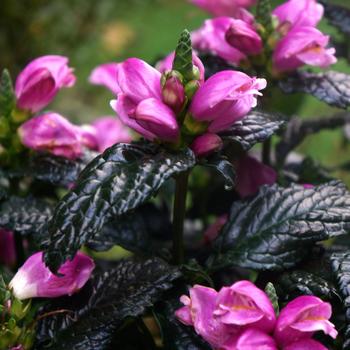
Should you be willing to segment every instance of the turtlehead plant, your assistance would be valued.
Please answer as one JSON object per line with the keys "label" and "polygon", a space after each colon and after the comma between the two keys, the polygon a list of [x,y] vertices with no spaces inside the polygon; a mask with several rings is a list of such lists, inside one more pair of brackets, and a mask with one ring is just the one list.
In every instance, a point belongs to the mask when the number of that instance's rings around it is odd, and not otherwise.
{"label": "turtlehead plant", "polygon": [[[5,69],[0,76],[0,350],[41,350],[45,349],[124,350],[337,350],[350,348],[349,288],[350,274],[349,232],[350,228],[350,193],[346,184],[335,178],[339,175],[346,182],[349,166],[335,160],[332,169],[302,153],[301,143],[322,130],[344,128],[344,146],[348,139],[350,75],[328,69],[348,51],[350,11],[345,8],[314,0],[288,0],[273,8],[269,0],[191,0],[192,4],[212,15],[198,30],[183,30],[172,52],[155,53],[154,65],[136,57],[101,64],[92,69],[88,81],[96,91],[106,89],[105,106],[108,112],[77,122],[77,116],[69,116],[50,105],[62,88],[72,87],[77,79],[67,57],[52,55],[37,58],[27,64],[12,83],[10,73]],[[325,111],[334,111],[334,115],[299,119],[294,113],[307,93],[330,106]],[[335,38],[321,30],[325,18],[340,31]]]}

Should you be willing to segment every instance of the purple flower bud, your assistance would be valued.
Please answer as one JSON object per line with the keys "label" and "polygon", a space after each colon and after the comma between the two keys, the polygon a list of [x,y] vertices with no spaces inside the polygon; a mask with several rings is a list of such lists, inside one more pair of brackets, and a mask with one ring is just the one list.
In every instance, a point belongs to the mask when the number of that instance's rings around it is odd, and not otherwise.
{"label": "purple flower bud", "polygon": [[18,133],[22,143],[27,147],[39,151],[44,151],[70,159],[76,159],[82,155],[83,148],[83,144],[79,128],[72,124],[67,119],[56,113],[49,112],[45,114],[35,117],[22,124],[18,130]]}
{"label": "purple flower bud", "polygon": [[276,46],[273,56],[273,64],[276,71],[281,72],[292,71],[306,64],[323,68],[325,68],[337,61],[334,48],[327,48],[329,37],[323,34],[315,28],[311,27],[297,27],[290,31]]}
{"label": "purple flower bud", "polygon": [[293,343],[283,348],[283,350],[328,350],[327,348],[317,341],[316,341],[312,339],[305,339]]}
{"label": "purple flower bud", "polygon": [[206,52],[214,54],[233,64],[239,64],[240,61],[246,58],[245,54],[236,48],[232,46],[227,42],[225,37],[227,32],[231,25],[234,20],[229,17],[218,17],[218,18],[206,20],[202,27],[192,33],[192,43],[194,48],[202,52]]}
{"label": "purple flower bud", "polygon": [[197,157],[204,157],[209,155],[212,153],[221,149],[223,145],[222,139],[217,135],[212,133],[205,133],[205,134],[198,136],[193,142],[190,147],[193,151]]}
{"label": "purple flower bud", "polygon": [[243,118],[251,109],[257,105],[256,95],[261,95],[260,90],[265,88],[267,83],[265,79],[250,78],[249,76],[241,72],[235,71],[222,71],[210,77],[199,89],[194,96],[189,109],[195,119],[199,121],[210,121],[208,131],[214,133],[225,130],[235,122]]}
{"label": "purple flower bud", "polygon": [[259,188],[263,185],[267,184],[270,185],[274,184],[277,180],[277,175],[276,171],[272,168],[260,162],[256,159],[248,155],[245,155],[238,160],[236,168],[237,176],[236,186],[236,190],[242,198],[253,195],[258,192]]}
{"label": "purple flower bud", "polygon": [[51,273],[49,269],[45,265],[43,261],[43,252],[38,252],[27,259],[23,266],[21,267],[11,281],[9,285],[16,297],[21,300],[30,298],[39,297],[53,298],[65,295],[72,295],[81,289],[88,280],[95,266],[93,260],[89,257],[82,253],[78,252],[73,260],[65,262],[58,271],[62,276],[57,276]]}
{"label": "purple flower bud", "polygon": [[8,266],[12,266],[16,261],[16,251],[15,246],[14,235],[12,231],[1,228],[0,229],[0,263],[4,264]]}
{"label": "purple flower bud", "polygon": [[274,9],[273,13],[278,19],[281,27],[287,25],[291,28],[304,26],[308,26],[315,27],[319,22],[323,16],[324,10],[323,6],[320,4],[318,4],[316,0],[289,0]]}
{"label": "purple flower bud", "polygon": [[171,71],[164,76],[165,81],[162,88],[162,92],[163,102],[171,108],[176,113],[180,112],[183,107],[185,100],[185,90],[183,85],[178,76],[177,76],[175,71]]}
{"label": "purple flower bud", "polygon": [[117,95],[120,91],[120,89],[117,82],[117,76],[118,64],[116,63],[106,63],[101,65],[100,65],[95,68],[90,75],[89,79],[90,83],[98,85],[101,85],[109,89],[113,94]]}
{"label": "purple flower bud", "polygon": [[331,305],[314,296],[300,296],[287,304],[282,310],[278,318],[274,334],[274,337],[280,346],[285,346],[293,343],[299,340],[311,338],[314,332],[321,330],[326,334],[331,336],[332,338],[336,338],[337,332],[333,324],[329,321],[332,311]]}
{"label": "purple flower bud", "polygon": [[235,283],[230,287],[223,287],[219,292],[216,301],[216,307],[214,314],[221,322],[228,325],[243,326],[250,326],[265,332],[270,333],[274,328],[276,321],[275,313],[271,302],[266,293],[258,288],[252,283],[249,281],[240,281]]}
{"label": "purple flower bud", "polygon": [[75,77],[72,69],[68,67],[68,58],[61,56],[52,56],[43,56],[36,59],[29,63],[19,75],[16,80],[15,91],[17,99],[17,106],[21,109],[28,110],[33,113],[37,112],[50,103],[62,87],[71,87],[75,82]]}
{"label": "purple flower bud", "polygon": [[190,0],[193,4],[199,7],[213,15],[217,17],[222,16],[229,16],[235,18],[240,15],[241,8],[248,8],[252,6],[256,3],[256,0]]}
{"label": "purple flower bud", "polygon": [[263,44],[261,38],[252,25],[241,20],[233,20],[231,25],[226,33],[226,39],[229,44],[243,53],[248,56],[251,55],[256,55],[260,54],[263,48]]}

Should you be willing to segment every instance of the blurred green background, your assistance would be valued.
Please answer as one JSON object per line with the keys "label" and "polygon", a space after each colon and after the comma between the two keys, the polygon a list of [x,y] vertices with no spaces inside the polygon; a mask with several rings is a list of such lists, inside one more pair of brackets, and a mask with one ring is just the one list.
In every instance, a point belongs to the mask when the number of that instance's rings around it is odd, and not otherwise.
{"label": "blurred green background", "polygon": [[[78,78],[77,84],[71,89],[64,89],[49,108],[76,122],[88,122],[100,116],[112,114],[108,102],[113,96],[102,87],[92,86],[86,81],[92,69],[99,64],[112,61],[119,61],[131,56],[137,56],[152,63],[174,49],[180,32],[185,28],[192,30],[198,27],[208,15],[184,0],[6,0],[2,0],[0,8],[0,68],[8,67],[14,77],[24,65],[37,56],[48,54],[59,54],[68,56]],[[313,157],[326,166],[332,166],[349,160],[349,145],[343,141],[342,130],[324,132],[308,138],[298,149],[304,153]],[[300,99],[288,96],[283,98],[278,95],[276,99],[276,106],[282,107],[284,112],[298,115],[304,118],[326,116],[337,111],[311,97]],[[350,73],[349,65],[341,59],[332,69]],[[322,21],[320,28],[326,33],[337,35],[335,30]],[[345,173],[338,172],[337,175],[350,182]],[[282,3],[283,1],[274,0],[274,5]]]}

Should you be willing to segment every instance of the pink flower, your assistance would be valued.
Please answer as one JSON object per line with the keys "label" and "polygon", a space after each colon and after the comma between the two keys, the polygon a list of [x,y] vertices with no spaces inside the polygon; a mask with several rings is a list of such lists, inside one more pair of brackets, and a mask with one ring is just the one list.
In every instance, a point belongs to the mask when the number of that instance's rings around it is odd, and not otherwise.
{"label": "pink flower", "polygon": [[68,58],[61,56],[49,55],[51,56],[43,56],[36,59],[29,63],[19,75],[17,78],[15,86],[15,91],[17,99],[17,106],[21,109],[27,110],[33,113],[37,112],[50,103],[54,98],[60,89],[64,87],[70,87],[74,84],[76,79],[71,68],[68,67]]}
{"label": "pink flower", "polygon": [[61,156],[70,159],[75,159],[82,155],[83,147],[81,132],[78,127],[70,123],[67,119],[56,113],[49,112],[36,117],[35,117],[22,124],[18,130],[18,133],[22,143],[27,147],[39,151],[45,151],[53,154],[57,156]]}
{"label": "pink flower", "polygon": [[256,2],[256,0],[190,0],[193,4],[199,7],[208,12],[214,16],[218,17],[219,16],[229,16],[235,18],[239,13],[242,7],[247,8],[253,6]]}
{"label": "pink flower", "polygon": [[291,344],[299,340],[311,338],[314,332],[321,330],[326,334],[331,336],[332,338],[336,338],[337,332],[333,324],[329,321],[332,311],[331,305],[314,296],[300,296],[287,304],[282,310],[278,318],[274,335],[275,339],[279,345],[284,346]]}
{"label": "pink flower", "polygon": [[287,27],[287,29],[303,26],[308,26],[315,27],[323,17],[324,9],[322,5],[318,4],[316,0],[289,0],[274,9],[273,13],[278,19],[281,27]]}
{"label": "pink flower", "polygon": [[245,197],[256,194],[261,186],[265,184],[271,185],[277,181],[277,174],[274,169],[260,162],[256,159],[248,155],[245,155],[238,160],[236,168],[237,176],[236,190],[240,195],[241,197]]}
{"label": "pink flower", "polygon": [[283,350],[328,350],[327,348],[317,341],[316,341],[312,339],[305,339],[298,341],[291,344],[283,348]]}
{"label": "pink flower", "polygon": [[248,56],[251,55],[256,55],[260,54],[263,48],[263,43],[261,38],[254,28],[254,26],[241,20],[233,20],[225,36],[226,39],[229,44],[243,53]]}
{"label": "pink flower", "polygon": [[260,90],[265,88],[267,83],[265,79],[250,78],[249,76],[241,72],[235,71],[222,71],[210,77],[199,89],[194,96],[189,110],[195,120],[209,122],[208,131],[214,133],[225,130],[235,122],[243,118],[251,109],[257,105],[256,95],[261,95]]}
{"label": "pink flower", "polygon": [[222,58],[227,61],[237,65],[242,60],[246,58],[245,54],[236,48],[232,46],[227,42],[225,37],[226,33],[234,21],[234,19],[229,17],[218,17],[218,18],[206,20],[203,26],[197,30],[192,33],[192,43],[194,48],[202,52],[208,52],[218,56]]}
{"label": "pink flower", "polygon": [[117,143],[129,143],[133,140],[129,129],[116,117],[107,116],[99,118],[92,123],[92,127],[95,129],[97,145],[97,151],[102,152],[108,148]]}
{"label": "pink flower", "polygon": [[117,81],[121,91],[118,95],[117,101],[112,101],[111,106],[119,115],[123,123],[135,130],[146,138],[152,140],[158,138],[165,141],[175,142],[179,135],[179,129],[174,111],[162,102],[161,84],[160,83],[161,73],[143,61],[135,58],[130,58],[119,65],[117,79]]}
{"label": "pink flower", "polygon": [[213,315],[215,309],[217,293],[214,289],[198,285],[196,285],[190,289],[190,297],[183,295],[180,299],[185,306],[176,311],[176,316],[183,324],[193,326],[196,332],[212,346],[215,348],[219,348],[237,331],[230,328],[226,325],[216,319]]}
{"label": "pink flower", "polygon": [[12,231],[6,229],[0,228],[0,263],[4,264],[8,266],[12,266],[16,261],[16,251],[15,244],[14,235]]}
{"label": "pink flower", "polygon": [[214,314],[218,319],[221,322],[228,325],[241,326],[250,326],[265,332],[270,333],[274,328],[276,321],[275,313],[271,302],[266,293],[261,290],[249,281],[239,281],[228,287],[223,287],[219,292],[216,299],[216,307]]}
{"label": "pink flower", "polygon": [[90,75],[89,80],[92,84],[101,85],[109,89],[113,94],[117,95],[120,91],[117,81],[117,74],[118,64],[116,63],[106,63],[101,65],[100,65],[95,68]]}
{"label": "pink flower", "polygon": [[[173,66],[173,62],[175,57],[175,52],[173,52],[168,55],[162,60],[157,63],[156,68],[162,73],[172,70]],[[200,80],[200,82],[204,82],[205,70],[203,63],[195,53],[193,53],[192,57],[193,57],[192,61],[194,66],[198,69]]]}
{"label": "pink flower", "polygon": [[252,328],[248,328],[241,333],[237,336],[231,337],[219,350],[257,350],[261,349],[266,350],[278,350],[277,346],[273,338],[267,334],[257,329]]}
{"label": "pink flower", "polygon": [[297,27],[290,31],[276,46],[273,56],[273,63],[275,70],[281,72],[292,71],[306,64],[323,68],[327,67],[337,61],[334,48],[326,48],[330,37],[323,34],[315,28],[311,27]]}
{"label": "pink flower", "polygon": [[205,134],[198,136],[193,142],[190,147],[193,151],[197,157],[204,157],[209,155],[212,153],[221,149],[223,145],[223,143],[221,139],[218,135],[211,133],[205,133]]}
{"label": "pink flower", "polygon": [[21,300],[30,298],[39,297],[53,298],[65,295],[72,295],[81,289],[89,279],[95,265],[92,259],[79,251],[72,261],[65,262],[58,271],[62,276],[57,276],[51,273],[49,269],[45,265],[43,261],[43,252],[38,252],[27,259],[23,266],[21,267],[11,281],[9,285],[16,297]]}

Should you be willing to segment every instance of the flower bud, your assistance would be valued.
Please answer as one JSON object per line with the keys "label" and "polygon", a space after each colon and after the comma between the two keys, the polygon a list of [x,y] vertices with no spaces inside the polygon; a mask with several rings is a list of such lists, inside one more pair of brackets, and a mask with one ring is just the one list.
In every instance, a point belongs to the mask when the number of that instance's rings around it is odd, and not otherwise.
{"label": "flower bud", "polygon": [[231,25],[226,33],[225,37],[228,43],[248,56],[251,55],[257,55],[262,52],[263,46],[262,39],[256,31],[253,26],[241,20],[233,20]]}
{"label": "flower bud", "polygon": [[184,87],[182,83],[181,76],[178,72],[174,71],[170,71],[170,72],[163,75],[165,79],[164,80],[164,84],[162,84],[162,94],[163,102],[171,108],[172,108],[175,113],[179,113],[182,109],[185,101],[185,92]]}
{"label": "flower bud", "polygon": [[68,61],[67,57],[50,55],[37,58],[27,65],[17,78],[15,87],[15,91],[17,99],[17,107],[34,113],[39,111],[51,102],[61,88],[66,87],[71,87],[75,82],[75,77],[72,69],[68,67]]}
{"label": "flower bud", "polygon": [[93,260],[89,257],[82,253],[78,252],[73,260],[65,262],[58,271],[61,276],[54,275],[45,265],[43,261],[43,252],[38,252],[27,259],[23,266],[21,267],[11,281],[9,286],[12,290],[15,297],[21,300],[37,297],[53,298],[65,295],[72,295],[81,289],[88,280],[95,266]]}
{"label": "flower bud", "polygon": [[185,87],[185,94],[188,99],[191,100],[194,95],[199,88],[200,86],[200,82],[196,80],[192,80],[187,83]]}
{"label": "flower bud", "polygon": [[211,133],[207,133],[197,137],[193,142],[190,147],[193,151],[197,157],[203,157],[207,156],[216,151],[220,150],[222,147],[223,143],[221,139],[218,135]]}

